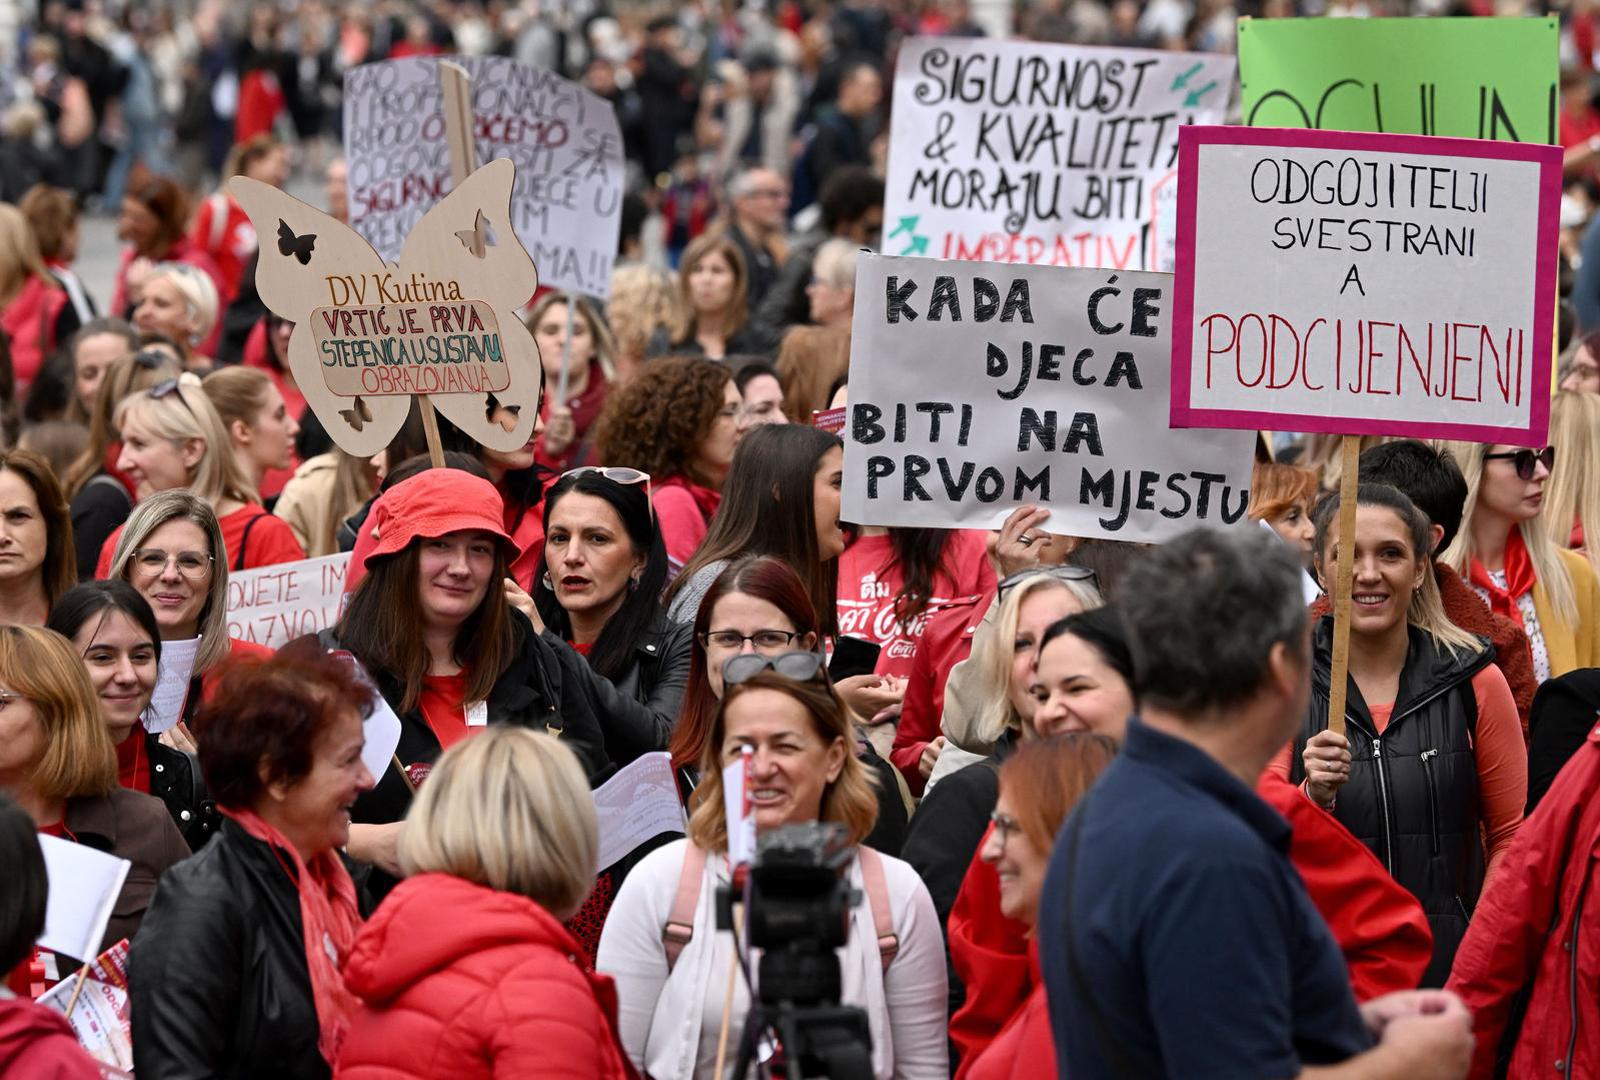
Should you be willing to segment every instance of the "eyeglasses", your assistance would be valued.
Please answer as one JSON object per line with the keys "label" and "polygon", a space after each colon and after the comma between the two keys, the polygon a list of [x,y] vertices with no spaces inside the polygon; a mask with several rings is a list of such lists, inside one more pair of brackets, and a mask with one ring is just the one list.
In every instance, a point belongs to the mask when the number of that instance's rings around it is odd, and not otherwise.
{"label": "eyeglasses", "polygon": [[708,648],[715,647],[728,650],[741,650],[745,642],[749,642],[758,650],[769,650],[787,648],[799,634],[795,632],[772,630],[759,630],[751,635],[745,635],[733,630],[708,631],[701,635],[701,644]]}
{"label": "eyeglasses", "polygon": [[1547,471],[1552,470],[1556,452],[1554,446],[1548,446],[1538,451],[1526,448],[1508,452],[1486,454],[1483,460],[1508,460],[1513,461],[1518,478],[1526,481],[1534,479],[1537,464],[1543,464]]}
{"label": "eyeglasses", "polygon": [[999,583],[996,596],[1003,601],[1010,589],[1030,578],[1043,575],[1064,581],[1086,582],[1092,585],[1096,584],[1097,579],[1094,571],[1089,568],[1071,564],[1063,564],[1058,566],[1046,567],[1031,567],[1010,575]]}
{"label": "eyeglasses", "polygon": [[738,685],[769,669],[781,677],[803,682],[815,680],[824,669],[824,658],[821,653],[796,651],[773,656],[757,654],[743,654],[730,658],[723,666],[723,681],[726,686]]}
{"label": "eyeglasses", "polygon": [[643,471],[627,467],[581,466],[569,470],[561,474],[559,480],[586,475],[597,474],[616,483],[624,485],[636,485],[642,483],[645,487],[647,502],[653,511],[653,500],[651,488],[651,475]]}
{"label": "eyeglasses", "polygon": [[199,579],[209,575],[213,559],[209,554],[193,551],[182,551],[170,554],[162,549],[135,549],[129,557],[137,568],[147,574],[156,575],[164,572],[169,563],[175,562],[179,573],[189,579]]}
{"label": "eyeglasses", "polygon": [[996,810],[989,815],[989,819],[993,826],[994,834],[1002,849],[1006,846],[1011,836],[1017,834],[1020,830],[1020,825],[1015,818]]}

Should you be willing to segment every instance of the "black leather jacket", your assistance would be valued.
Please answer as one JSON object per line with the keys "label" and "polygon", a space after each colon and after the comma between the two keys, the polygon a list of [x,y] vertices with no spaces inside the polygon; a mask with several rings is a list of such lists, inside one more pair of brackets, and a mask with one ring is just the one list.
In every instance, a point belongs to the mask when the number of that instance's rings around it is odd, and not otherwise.
{"label": "black leather jacket", "polygon": [[191,850],[198,852],[219,827],[221,818],[203,780],[196,755],[162,744],[157,735],[146,734],[146,751],[151,761],[150,792],[164,803]]}
{"label": "black leather jacket", "polygon": [[665,749],[680,711],[689,676],[692,651],[692,625],[673,622],[661,611],[649,631],[634,644],[630,665],[613,680],[594,672],[585,658],[549,630],[542,636],[561,659],[566,675],[581,690],[599,723],[610,762],[619,767],[646,753]]}
{"label": "black leather jacket", "polygon": [[[1338,792],[1333,815],[1371,850],[1423,906],[1434,936],[1434,954],[1422,985],[1442,987],[1483,884],[1485,869],[1477,766],[1471,742],[1478,715],[1471,678],[1493,660],[1493,648],[1484,642],[1480,651],[1458,655],[1435,647],[1428,635],[1414,627],[1394,709],[1381,737],[1353,678],[1349,681],[1346,726],[1352,757],[1351,777]],[[1305,778],[1301,752],[1311,735],[1328,727],[1332,617],[1323,617],[1315,629],[1311,704],[1291,756],[1291,780],[1298,784]]]}
{"label": "black leather jacket", "polygon": [[238,1080],[329,1077],[331,1071],[318,1050],[319,1026],[305,957],[298,891],[285,868],[294,864],[231,821],[224,821],[213,842],[197,855],[173,867],[163,877],[130,951],[130,984],[135,1070],[139,1076],[170,1080],[210,1077]]}

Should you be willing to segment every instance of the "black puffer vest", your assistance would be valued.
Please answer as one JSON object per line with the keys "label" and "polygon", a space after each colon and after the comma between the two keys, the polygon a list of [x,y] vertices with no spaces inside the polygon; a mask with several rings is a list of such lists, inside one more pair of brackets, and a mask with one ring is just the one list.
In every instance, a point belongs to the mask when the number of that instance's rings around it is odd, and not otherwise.
{"label": "black puffer vest", "polygon": [[[1484,880],[1485,857],[1480,836],[1480,799],[1473,738],[1478,713],[1471,678],[1493,660],[1493,648],[1484,643],[1481,651],[1459,655],[1436,647],[1428,634],[1412,626],[1407,659],[1401,675],[1395,708],[1381,738],[1353,677],[1349,682],[1345,724],[1352,754],[1352,777],[1339,791],[1333,816],[1369,847],[1397,881],[1415,895],[1424,908],[1434,936],[1434,953],[1422,985],[1443,986]],[[1310,736],[1327,728],[1330,691],[1332,617],[1323,617],[1314,630],[1312,695],[1307,717],[1293,748],[1290,777],[1297,785],[1305,778],[1301,753]]]}

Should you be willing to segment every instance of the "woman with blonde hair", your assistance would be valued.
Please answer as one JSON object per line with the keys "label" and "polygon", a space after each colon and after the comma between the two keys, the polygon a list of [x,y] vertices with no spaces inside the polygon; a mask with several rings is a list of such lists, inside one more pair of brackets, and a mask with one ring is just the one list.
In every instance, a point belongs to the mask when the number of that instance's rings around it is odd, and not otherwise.
{"label": "woman with blonde hair", "polygon": [[617,268],[612,275],[611,290],[605,314],[616,341],[616,381],[624,383],[630,380],[645,359],[649,342],[658,331],[675,332],[687,318],[675,280],[668,271],[641,263]]}
{"label": "woman with blonde hair", "polygon": [[850,911],[848,935],[841,955],[840,1001],[865,1010],[871,1035],[872,1076],[944,1077],[949,1073],[945,1031],[945,965],[940,929],[926,889],[909,865],[860,844],[874,823],[877,803],[867,771],[851,751],[853,732],[846,710],[828,684],[821,653],[791,652],[776,655],[740,654],[724,664],[725,692],[699,767],[702,780],[686,838],[647,855],[623,884],[603,930],[597,967],[616,979],[623,1044],[636,1067],[659,1080],[715,1077],[721,1032],[714,1018],[727,1012],[729,1037],[726,1060],[734,1061],[750,1002],[743,983],[733,983],[733,1000],[724,1002],[734,950],[728,934],[716,932],[716,892],[731,879],[721,771],[747,753],[756,836],[792,825],[830,823],[835,841],[851,849],[841,873],[865,897]]}
{"label": "woman with blonde hair", "polygon": [[[1562,391],[1552,399],[1549,430],[1550,442],[1560,450],[1547,483],[1545,504],[1541,514],[1546,532],[1555,546],[1574,549],[1586,555],[1591,566],[1600,574],[1600,470],[1595,467],[1600,460],[1600,393]],[[1591,532],[1597,537],[1594,545],[1587,540]]]}
{"label": "woman with blonde hair", "polygon": [[784,335],[776,366],[784,392],[785,410],[792,422],[811,424],[814,412],[828,409],[833,386],[848,374],[850,358],[850,337],[848,331],[836,328],[797,326]]}
{"label": "woman with blonde hair", "polygon": [[[1491,609],[1523,627],[1530,643],[1537,682],[1600,663],[1600,578],[1584,557],[1555,542],[1542,515],[1548,483],[1559,447],[1525,448],[1506,445],[1452,442],[1443,444],[1459,465],[1468,485],[1461,530],[1439,558],[1467,579]],[[1589,468],[1592,463],[1576,458],[1579,468]],[[1570,530],[1570,519],[1558,523]]]}
{"label": "woman with blonde hair", "polygon": [[77,556],[78,579],[92,580],[106,539],[125,521],[134,504],[134,482],[115,468],[122,454],[121,440],[114,423],[115,406],[125,397],[178,377],[181,372],[178,362],[162,350],[146,349],[114,359],[99,378],[88,420],[88,442],[82,451],[62,475],[62,485],[69,502]]}
{"label": "woman with blonde hair", "polygon": [[[0,787],[28,812],[40,832],[111,853],[132,862],[103,939],[107,946],[137,931],[161,874],[190,853],[161,800],[119,786],[117,755],[82,660],[65,637],[44,628],[0,624]],[[74,957],[79,963],[94,957]]]}
{"label": "woman with blonde hair", "polygon": [[277,496],[299,463],[295,453],[295,441],[300,429],[298,421],[290,412],[283,396],[271,378],[260,369],[230,365],[203,377],[202,386],[227,428],[235,458],[246,477],[264,500]]}
{"label": "woman with blonde hair", "polygon": [[0,202],[0,328],[9,338],[16,400],[22,400],[44,364],[76,331],[81,321],[68,295],[51,273],[41,255],[37,239],[23,214],[14,206]]}
{"label": "woman with blonde hair", "polygon": [[1264,521],[1287,543],[1301,553],[1303,561],[1308,568],[1312,562],[1314,531],[1311,512],[1318,493],[1317,473],[1311,469],[1292,465],[1257,461],[1253,468],[1247,517],[1252,521]]}
{"label": "woman with blonde hair", "polygon": [[[536,301],[525,320],[538,345],[545,386],[542,434],[535,437],[534,461],[559,473],[577,465],[587,452],[586,438],[603,406],[615,375],[612,358],[617,348],[610,331],[590,301],[553,291]],[[571,334],[565,401],[559,400],[563,354],[570,326]]]}
{"label": "woman with blonde hair", "polygon": [[849,332],[853,318],[856,272],[859,247],[847,240],[835,237],[826,241],[818,248],[813,264],[812,280],[807,289],[811,320],[817,326]]}
{"label": "woman with blonde hair", "polygon": [[399,843],[399,858],[407,875],[358,934],[344,970],[346,985],[362,1003],[346,1037],[338,1064],[339,1076],[441,1075],[514,1078],[558,1074],[623,1080],[628,1073],[616,1023],[615,993],[610,979],[571,959],[582,951],[562,922],[578,910],[594,882],[599,849],[597,820],[584,771],[573,753],[550,734],[499,726],[450,749],[439,759],[410,809]]}
{"label": "woman with blonde hair", "polygon": [[220,299],[214,280],[206,272],[186,263],[164,262],[155,265],[142,280],[138,300],[132,315],[132,323],[142,333],[163,335],[178,344],[185,369],[202,372],[211,368],[212,360],[199,352],[200,346],[210,338],[219,321]]}
{"label": "woman with blonde hair", "polygon": [[[261,507],[254,487],[235,456],[228,432],[197,376],[189,372],[126,398],[115,407],[114,422],[123,439],[117,469],[131,478],[141,501],[162,490],[183,489],[206,502],[215,512],[224,539],[223,550],[216,556],[235,571],[303,559],[305,554],[287,525]],[[120,530],[106,539],[96,570],[96,578],[108,577],[112,567],[111,554]]]}
{"label": "woman with blonde hair", "polygon": [[719,361],[730,355],[749,354],[770,355],[772,342],[750,322],[746,299],[748,271],[738,246],[722,232],[708,232],[694,239],[684,251],[679,267],[679,288],[687,318],[677,326],[660,328],[652,337],[647,348],[647,356],[692,355]]}

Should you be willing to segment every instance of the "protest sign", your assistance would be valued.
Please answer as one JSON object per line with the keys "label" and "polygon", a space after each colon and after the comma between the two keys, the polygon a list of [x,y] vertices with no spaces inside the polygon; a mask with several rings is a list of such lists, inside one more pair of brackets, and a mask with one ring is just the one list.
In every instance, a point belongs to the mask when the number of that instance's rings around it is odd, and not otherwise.
{"label": "protest sign", "polygon": [[[509,158],[517,167],[509,223],[538,265],[545,285],[606,298],[617,247],[625,177],[623,146],[614,109],[606,100],[566,79],[505,57],[461,56],[451,60],[465,69],[472,82],[470,133],[478,162]],[[435,58],[410,58],[363,65],[346,73],[344,91],[344,144],[348,167],[350,224],[386,259],[394,261],[425,212],[452,189],[448,135]]]}
{"label": "protest sign", "polygon": [[1556,18],[1323,18],[1242,20],[1237,25],[1242,114],[1247,125],[1450,136],[1541,143],[1557,143],[1559,22]]}
{"label": "protest sign", "polygon": [[1390,435],[1543,445],[1548,417],[1551,344],[1561,160],[1560,147],[1410,136],[1222,127],[1185,129],[1180,137],[1179,253],[1174,305],[1172,425]]}
{"label": "protest sign", "polygon": [[996,528],[1017,505],[1050,506],[1052,533],[1155,542],[1198,525],[1230,525],[1244,518],[1253,458],[1253,436],[1241,432],[1169,431],[1162,422],[1169,398],[1171,275],[1150,273],[952,262],[862,254],[858,264],[842,516],[864,525]]}
{"label": "protest sign", "polygon": [[600,840],[598,866],[602,868],[612,866],[647,841],[663,833],[684,833],[685,821],[669,753],[662,751],[643,754],[625,766],[593,792]]}
{"label": "protest sign", "polygon": [[102,1076],[127,1076],[132,1074],[131,1015],[127,977],[128,941],[123,939],[99,955],[79,977],[61,981],[37,999],[38,1004],[62,1014],[67,1019],[80,1045],[101,1066]]}
{"label": "protest sign", "polygon": [[347,552],[317,558],[229,573],[227,593],[228,637],[278,649],[296,637],[319,632],[336,623],[346,602],[345,578],[350,556]]}
{"label": "protest sign", "polygon": [[156,684],[144,722],[145,730],[153,734],[160,734],[176,726],[181,720],[192,678],[194,666],[202,638],[163,640]]}
{"label": "protest sign", "polygon": [[131,865],[130,861],[75,842],[41,833],[39,840],[49,884],[44,932],[37,941],[41,947],[80,960],[99,956],[106,927]]}
{"label": "protest sign", "polygon": [[886,199],[884,251],[889,254],[1051,265],[1170,269],[1170,249],[1155,236],[1165,182],[1175,171],[1178,125],[1222,122],[1234,76],[1234,61],[1228,56],[977,39],[911,38],[901,46],[896,67]]}

